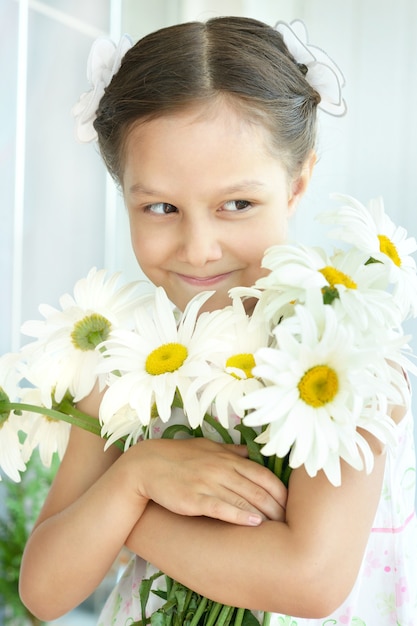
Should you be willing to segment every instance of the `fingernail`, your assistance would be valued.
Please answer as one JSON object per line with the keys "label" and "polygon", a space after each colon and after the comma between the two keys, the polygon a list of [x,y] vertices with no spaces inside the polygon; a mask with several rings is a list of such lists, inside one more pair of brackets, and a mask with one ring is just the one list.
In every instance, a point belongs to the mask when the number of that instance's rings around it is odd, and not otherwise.
{"label": "fingernail", "polygon": [[256,526],[257,526],[262,522],[262,518],[260,516],[256,515],[250,515],[248,519],[249,523],[249,525]]}

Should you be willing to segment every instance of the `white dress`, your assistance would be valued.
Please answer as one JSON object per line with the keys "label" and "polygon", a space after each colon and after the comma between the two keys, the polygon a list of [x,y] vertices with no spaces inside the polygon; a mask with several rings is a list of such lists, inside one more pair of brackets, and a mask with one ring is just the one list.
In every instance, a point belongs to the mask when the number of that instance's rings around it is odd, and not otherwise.
{"label": "white dress", "polygon": [[[415,511],[415,459],[412,416],[410,411],[398,426],[398,449],[388,452],[382,493],[360,571],[353,589],[349,596],[335,612],[323,619],[306,619],[275,614],[271,618],[270,626],[417,626],[417,523]],[[141,619],[139,588],[143,571],[143,562],[134,556],[105,604],[97,626],[130,626]],[[148,605],[149,612],[156,610],[163,602],[151,593]],[[157,420],[154,425],[152,436],[160,436],[164,426]],[[147,565],[147,576],[154,572],[152,565]],[[204,435],[212,436],[208,430]],[[345,567],[342,561],[339,568]],[[175,421],[181,421],[178,415]]]}

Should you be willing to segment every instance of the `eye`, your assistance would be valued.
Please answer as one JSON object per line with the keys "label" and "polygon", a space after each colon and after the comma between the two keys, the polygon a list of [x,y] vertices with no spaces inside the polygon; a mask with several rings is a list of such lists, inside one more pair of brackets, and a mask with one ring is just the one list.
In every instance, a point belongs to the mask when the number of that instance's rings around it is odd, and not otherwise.
{"label": "eye", "polygon": [[168,203],[160,202],[161,203],[156,203],[148,205],[147,204],[146,211],[150,213],[160,214],[160,215],[173,213],[177,211],[177,208],[173,205]]}
{"label": "eye", "polygon": [[241,211],[246,209],[252,206],[251,202],[244,200],[232,200],[225,203],[224,202],[223,208],[227,211]]}

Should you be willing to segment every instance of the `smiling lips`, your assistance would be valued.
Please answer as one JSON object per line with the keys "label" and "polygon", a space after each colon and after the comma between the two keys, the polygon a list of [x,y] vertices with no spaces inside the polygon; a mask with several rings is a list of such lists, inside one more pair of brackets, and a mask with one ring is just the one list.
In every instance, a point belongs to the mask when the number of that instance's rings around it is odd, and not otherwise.
{"label": "smiling lips", "polygon": [[216,285],[224,279],[230,276],[233,272],[228,272],[212,276],[201,277],[185,275],[178,273],[177,275],[185,282],[191,285],[198,286],[209,286]]}

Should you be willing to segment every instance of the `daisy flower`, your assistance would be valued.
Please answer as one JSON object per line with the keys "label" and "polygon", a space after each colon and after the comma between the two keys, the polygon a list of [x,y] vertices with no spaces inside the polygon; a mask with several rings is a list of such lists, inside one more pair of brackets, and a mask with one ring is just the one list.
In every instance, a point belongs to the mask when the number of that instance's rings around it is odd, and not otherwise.
{"label": "daisy flower", "polygon": [[[199,376],[206,377],[210,371],[208,360],[219,350],[223,348],[232,314],[231,307],[198,316],[201,307],[213,292],[201,293],[191,300],[178,322],[173,308],[163,288],[157,288],[154,295],[149,298],[146,306],[139,307],[135,313],[135,331],[116,330],[111,333],[109,339],[102,344],[106,354],[98,368],[99,373],[109,373],[107,382],[109,386],[103,397],[100,408],[100,419],[107,433],[113,432],[113,417],[127,405],[136,413],[138,422],[143,425],[148,425],[155,405],[156,412],[163,422],[167,422],[171,414],[171,409],[177,390],[184,403],[184,409],[188,416],[186,400],[188,388],[192,380]],[[115,419],[115,425],[120,429],[120,419]],[[132,422],[129,414],[126,423]]]}
{"label": "daisy flower", "polygon": [[319,216],[319,221],[326,224],[334,224],[339,227],[329,234],[339,239],[352,244],[364,251],[370,258],[386,265],[389,271],[389,280],[394,286],[393,294],[397,299],[402,311],[404,320],[409,316],[417,317],[417,284],[416,265],[415,261],[410,255],[417,250],[417,244],[414,237],[407,237],[407,232],[402,226],[396,226],[385,212],[382,198],[371,200],[367,208],[350,196],[334,194],[333,198],[341,202],[343,206],[334,211],[325,212]]}
{"label": "daisy flower", "polygon": [[[269,425],[258,441],[265,444],[261,451],[267,456],[275,454],[282,458],[290,451],[290,466],[294,468],[304,464],[309,475],[313,476],[322,468],[334,486],[340,484],[340,457],[357,469],[364,467],[361,452],[365,454],[369,468],[370,451],[367,442],[355,431],[364,406],[370,405],[370,399],[379,393],[381,385],[374,373],[378,370],[378,354],[374,351],[364,350],[356,346],[353,326],[341,325],[334,308],[321,304],[316,309],[299,305],[295,307],[296,325],[291,317],[275,328],[277,348],[261,348],[256,355],[258,364],[254,369],[254,374],[262,378],[266,386],[244,397],[241,401],[243,408],[250,411],[243,421],[249,426]],[[381,427],[381,436],[388,440],[390,434]],[[387,380],[385,390],[388,395],[391,387]]]}
{"label": "daisy flower", "polygon": [[[145,435],[145,427],[138,419],[137,412],[126,403],[118,409],[111,415],[111,419],[102,419],[101,435],[106,441],[104,448],[105,450],[113,444],[120,440],[124,442],[124,448],[125,452],[131,445],[133,445]],[[106,412],[105,406],[101,411]]]}
{"label": "daisy flower", "polygon": [[96,382],[95,368],[102,355],[95,347],[108,337],[112,329],[132,325],[133,311],[141,300],[137,292],[138,283],[132,283],[118,287],[120,274],[115,274],[106,281],[104,270],[97,271],[94,267],[86,277],[76,283],[73,296],[66,294],[60,298],[61,311],[45,304],[38,308],[45,319],[41,321],[27,321],[22,328],[22,333],[38,339],[27,347],[28,366],[35,368],[35,376],[43,382],[44,390],[43,397],[47,399],[51,388],[55,388],[55,398],[59,403],[68,390],[76,402],[90,393]]}
{"label": "daisy flower", "polygon": [[230,341],[226,351],[214,356],[211,366],[209,375],[205,378],[200,377],[192,383],[188,391],[187,400],[189,406],[194,402],[195,408],[189,410],[190,416],[198,416],[197,423],[202,423],[204,416],[208,412],[216,417],[224,428],[229,428],[229,410],[240,420],[245,413],[239,403],[240,399],[246,394],[261,387],[262,383],[253,375],[253,369],[256,363],[254,354],[260,346],[268,346],[269,332],[264,323],[256,313],[256,308],[252,317],[247,316],[241,299],[235,297],[232,304],[233,312],[232,326],[230,330]]}
{"label": "daisy flower", "polygon": [[26,467],[22,453],[22,445],[19,438],[19,434],[21,419],[8,409],[2,408],[7,403],[16,401],[19,396],[19,392],[18,387],[19,377],[17,373],[16,365],[20,358],[20,355],[16,353],[9,353],[0,357],[0,472],[2,472],[15,482],[20,482],[20,472],[26,471]]}
{"label": "daisy flower", "polygon": [[[26,463],[30,458],[34,450],[38,448],[39,453],[42,464],[46,467],[50,467],[54,453],[57,453],[60,459],[62,459],[66,449],[68,442],[71,425],[62,420],[52,418],[46,415],[33,413],[23,410],[21,418],[21,429],[27,434],[23,445],[22,452],[23,457]],[[30,404],[39,407],[44,406],[42,400],[40,389],[34,388],[29,388],[23,391],[21,401],[26,404]]]}
{"label": "daisy flower", "polygon": [[[24,472],[26,468],[22,453],[22,445],[19,438],[19,430],[20,420],[16,415],[12,414],[5,421],[0,415],[0,470],[6,474],[11,479],[15,482],[20,482],[21,478],[19,472]],[[0,398],[4,395],[0,388]],[[1,481],[1,473],[0,478]]]}
{"label": "daisy flower", "polygon": [[367,255],[353,247],[346,252],[340,250],[329,256],[323,249],[304,246],[283,245],[270,248],[266,251],[262,265],[271,272],[257,281],[256,286],[264,291],[260,299],[267,318],[276,319],[281,314],[285,314],[284,308],[291,302],[305,303],[307,291],[315,288],[321,290],[324,302],[338,308],[341,319],[351,320],[363,331],[367,331],[375,326],[396,326],[400,324],[401,314],[396,302],[385,289],[387,282],[385,267],[381,264],[366,264]]}

